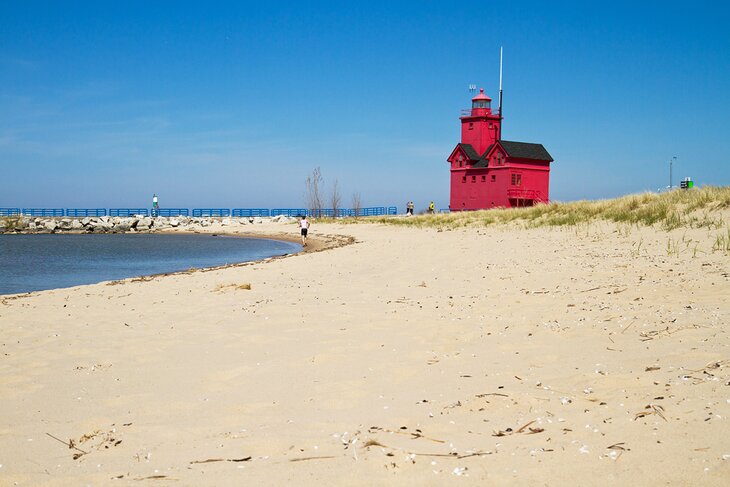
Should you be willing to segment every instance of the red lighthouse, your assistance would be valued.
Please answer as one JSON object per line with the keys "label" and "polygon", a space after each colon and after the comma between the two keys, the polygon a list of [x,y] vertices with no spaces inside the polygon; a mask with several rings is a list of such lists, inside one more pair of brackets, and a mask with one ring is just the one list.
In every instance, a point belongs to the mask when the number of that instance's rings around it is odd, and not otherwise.
{"label": "red lighthouse", "polygon": [[549,199],[549,179],[550,163],[554,160],[541,144],[527,143],[502,140],[501,109],[496,113],[492,112],[491,101],[482,88],[478,95],[472,98],[472,108],[462,111],[460,118],[462,126],[461,140],[449,157],[451,179],[450,186],[450,211],[474,210],[501,207],[531,206],[541,202],[547,203]]}

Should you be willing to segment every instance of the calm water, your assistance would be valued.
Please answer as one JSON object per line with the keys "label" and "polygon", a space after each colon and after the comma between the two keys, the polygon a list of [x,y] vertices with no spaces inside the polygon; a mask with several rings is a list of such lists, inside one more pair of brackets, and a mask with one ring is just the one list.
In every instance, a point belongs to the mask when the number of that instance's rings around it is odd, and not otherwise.
{"label": "calm water", "polygon": [[301,248],[300,244],[264,239],[255,239],[202,235],[63,235],[47,234],[43,235],[0,235],[0,294],[9,294],[74,286],[131,277],[257,260],[268,257],[298,252]]}

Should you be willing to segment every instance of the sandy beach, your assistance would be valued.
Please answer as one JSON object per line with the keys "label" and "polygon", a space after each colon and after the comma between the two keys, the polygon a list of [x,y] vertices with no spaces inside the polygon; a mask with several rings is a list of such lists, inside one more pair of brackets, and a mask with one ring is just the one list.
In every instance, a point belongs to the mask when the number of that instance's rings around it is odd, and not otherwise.
{"label": "sandy beach", "polygon": [[[311,250],[294,256],[220,269],[106,283],[0,298],[0,486],[73,485],[361,485],[728,485],[730,471],[730,263],[727,253],[712,250],[713,229],[665,230],[605,223],[559,228],[520,229],[513,225],[444,231],[371,224],[321,224],[313,222]],[[298,238],[295,224],[236,227],[244,234]],[[201,232],[232,231],[209,226]]]}

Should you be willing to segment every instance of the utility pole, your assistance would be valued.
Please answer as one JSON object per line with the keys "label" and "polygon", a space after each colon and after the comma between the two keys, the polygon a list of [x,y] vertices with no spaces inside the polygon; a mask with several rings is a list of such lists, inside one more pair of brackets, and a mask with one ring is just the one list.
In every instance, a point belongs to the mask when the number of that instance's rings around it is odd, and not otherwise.
{"label": "utility pole", "polygon": [[672,169],[673,163],[678,158],[675,156],[674,156],[670,159],[669,164],[669,170],[670,168],[669,175],[669,183],[670,181],[669,187],[670,191],[673,187]]}

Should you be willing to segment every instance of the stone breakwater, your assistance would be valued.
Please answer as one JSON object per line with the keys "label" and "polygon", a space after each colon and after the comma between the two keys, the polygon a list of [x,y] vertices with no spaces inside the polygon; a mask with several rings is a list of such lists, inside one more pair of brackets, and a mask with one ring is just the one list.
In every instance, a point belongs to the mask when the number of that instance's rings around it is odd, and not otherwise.
{"label": "stone breakwater", "polygon": [[44,233],[149,233],[171,229],[191,229],[219,224],[225,226],[253,225],[267,223],[281,223],[294,222],[295,218],[280,215],[273,217],[216,218],[204,217],[113,217],[106,216],[77,218],[67,217],[29,217],[25,216],[0,218],[0,233],[21,233],[25,234]]}

